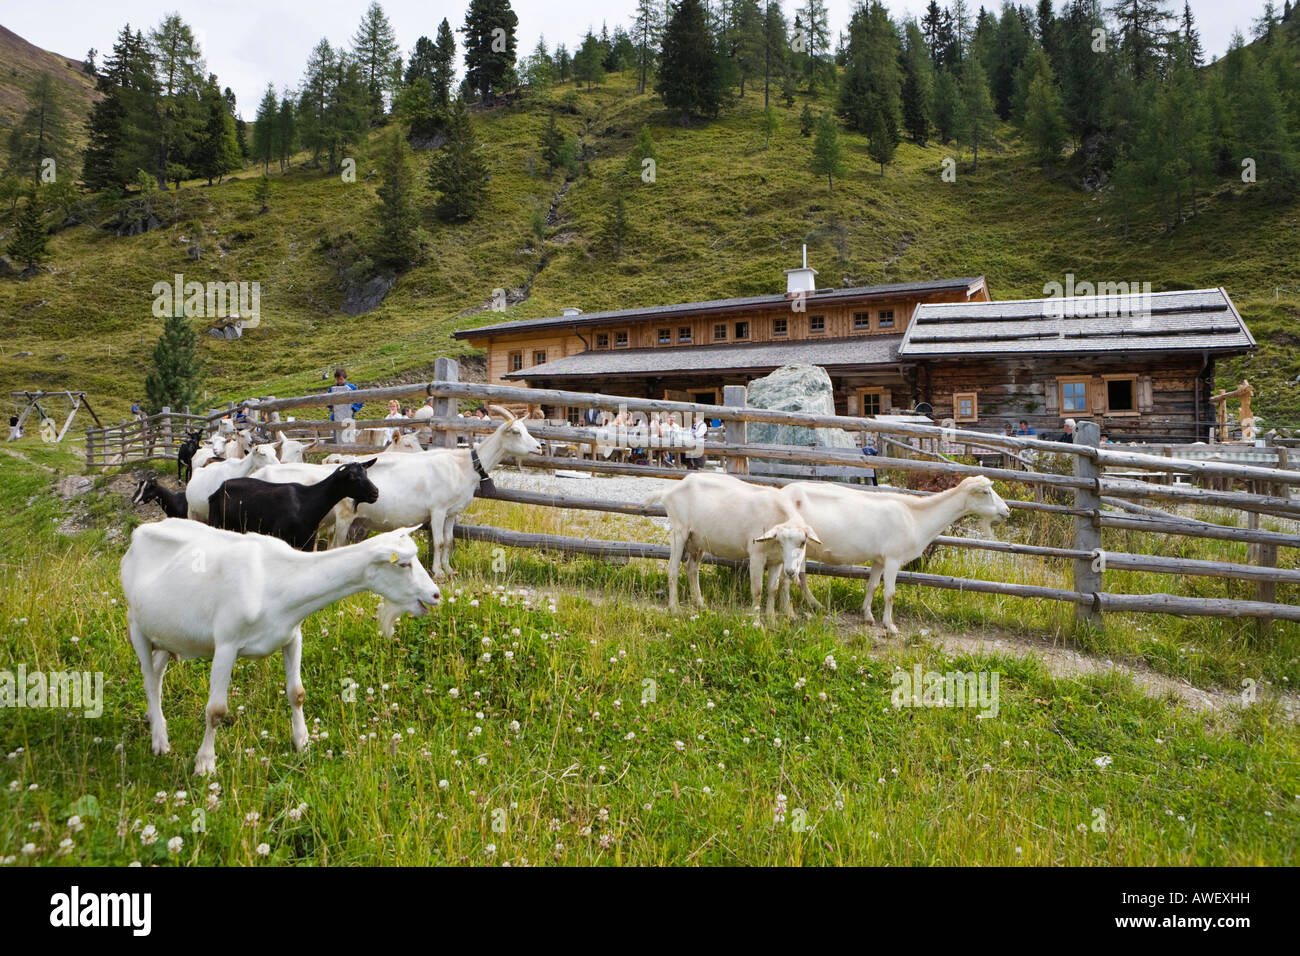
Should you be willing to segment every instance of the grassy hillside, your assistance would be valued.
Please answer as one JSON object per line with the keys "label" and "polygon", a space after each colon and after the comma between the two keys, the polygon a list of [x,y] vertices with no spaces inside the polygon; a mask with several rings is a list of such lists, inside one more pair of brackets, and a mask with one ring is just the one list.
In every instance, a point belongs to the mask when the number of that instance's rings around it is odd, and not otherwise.
{"label": "grassy hillside", "polygon": [[6,135],[29,106],[28,98],[32,87],[40,73],[49,73],[62,95],[62,102],[69,120],[69,131],[75,142],[84,143],[85,135],[81,125],[84,118],[88,117],[94,97],[94,80],[85,70],[82,60],[41,49],[0,25],[0,135]]}
{"label": "grassy hillside", "polygon": [[[539,161],[537,139],[553,103],[525,103],[475,117],[493,171],[489,204],[473,222],[452,226],[426,218],[426,260],[405,274],[379,310],[355,319],[341,312],[342,293],[326,248],[347,234],[363,240],[372,230],[376,180],[369,171],[378,135],[360,151],[355,185],[304,167],[304,156],[286,176],[275,175],[270,212],[259,216],[252,196],[254,169],[218,186],[191,183],[155,203],[165,228],[127,239],[86,224],[61,231],[52,239],[52,271],[31,280],[0,282],[0,309],[7,331],[0,355],[0,388],[86,388],[116,415],[138,396],[161,322],[150,313],[152,285],[182,271],[187,279],[261,282],[262,323],[239,341],[202,337],[210,402],[254,394],[291,394],[319,387],[323,370],[343,361],[360,384],[427,369],[436,356],[464,350],[448,336],[456,329],[503,318],[484,309],[495,287],[525,294],[504,318],[547,316],[570,304],[589,310],[776,291],[804,241],[825,286],[983,273],[996,297],[1028,297],[1069,272],[1092,281],[1150,281],[1155,289],[1223,285],[1230,292],[1261,342],[1260,353],[1224,372],[1223,381],[1248,373],[1256,386],[1258,411],[1271,424],[1300,423],[1300,360],[1291,346],[1300,304],[1300,265],[1294,253],[1300,205],[1272,206],[1254,188],[1225,182],[1197,216],[1166,236],[1152,217],[1126,241],[1105,201],[1073,188],[1068,171],[1049,175],[1030,164],[1010,128],[1003,131],[1003,150],[982,156],[977,172],[964,154],[955,184],[940,181],[940,163],[955,147],[903,145],[882,179],[860,136],[845,133],[849,173],[831,191],[807,170],[810,142],[797,129],[803,96],[792,109],[777,106],[782,126],[764,149],[760,96],[749,95],[715,123],[684,128],[670,122],[655,96],[637,96],[631,81],[614,77],[604,86],[578,95],[578,115],[560,112],[562,126],[581,135],[587,158],[582,173],[563,192],[540,252],[529,228],[536,208],[548,209],[566,183]],[[642,123],[650,124],[659,156],[657,182],[647,185],[625,172],[625,158]],[[633,236],[618,259],[600,239],[618,188],[625,188]],[[196,240],[203,250],[197,263],[185,251]],[[417,156],[422,174],[429,154]]]}

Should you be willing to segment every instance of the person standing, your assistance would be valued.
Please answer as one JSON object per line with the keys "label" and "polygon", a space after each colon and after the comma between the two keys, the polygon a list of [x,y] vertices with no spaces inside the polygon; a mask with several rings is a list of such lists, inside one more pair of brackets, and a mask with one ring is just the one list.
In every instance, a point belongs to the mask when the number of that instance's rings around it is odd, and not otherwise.
{"label": "person standing", "polygon": [[[334,375],[335,384],[329,391],[333,393],[345,390],[356,390],[357,386],[347,381],[347,371],[342,367],[337,367]],[[351,414],[343,418],[336,419],[336,410],[345,407],[342,403],[330,406],[330,421],[353,421],[364,405],[360,402],[351,403]],[[345,427],[342,432],[336,433],[336,441],[343,443],[350,443],[355,436],[355,428]]]}

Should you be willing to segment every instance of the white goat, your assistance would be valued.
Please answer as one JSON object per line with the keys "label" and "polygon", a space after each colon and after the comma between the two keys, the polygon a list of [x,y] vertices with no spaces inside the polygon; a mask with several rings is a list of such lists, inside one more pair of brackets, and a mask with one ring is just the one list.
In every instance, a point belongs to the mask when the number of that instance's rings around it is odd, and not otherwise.
{"label": "white goat", "polygon": [[751,595],[755,613],[759,613],[765,575],[768,581],[767,616],[774,616],[774,597],[779,584],[783,611],[789,617],[793,617],[789,596],[789,580],[802,574],[808,542],[818,542],[818,537],[777,489],[750,484],[729,475],[692,473],[673,487],[651,494],[648,503],[662,503],[670,520],[669,610],[678,611],[678,577],[682,557],[686,558],[692,596],[701,609],[704,605],[699,583],[699,564],[704,552],[725,559],[749,560]]}
{"label": "white goat", "polygon": [[[957,520],[974,514],[986,523],[1007,518],[1011,509],[993,489],[991,480],[980,475],[969,477],[953,488],[925,497],[868,491],[830,482],[794,482],[780,490],[801,516],[817,531],[820,540],[809,547],[809,557],[832,564],[871,566],[863,606],[866,623],[873,626],[875,622],[871,607],[876,587],[884,576],[884,626],[889,634],[899,633],[892,620],[896,576],[901,567],[920,557],[932,541]],[[807,585],[806,573],[799,574],[801,592],[813,607],[821,607]]]}
{"label": "white goat", "polygon": [[[415,435],[411,434],[397,435],[377,454],[381,455],[395,453],[409,453],[420,452],[424,450]],[[324,464],[343,464],[355,461],[362,461],[374,456],[373,454],[351,455],[353,454],[332,453],[323,459]]]}
{"label": "white goat", "polygon": [[356,504],[354,517],[342,515],[335,509],[334,547],[346,543],[352,522],[362,522],[368,530],[383,530],[429,522],[431,571],[436,579],[454,574],[450,562],[455,517],[471,503],[481,481],[509,455],[521,456],[540,452],[541,444],[528,433],[524,423],[507,410],[492,406],[508,419],[474,449],[435,449],[413,454],[383,455],[369,471],[368,477],[381,490],[377,502]]}
{"label": "white goat", "polygon": [[214,462],[196,470],[186,488],[189,518],[206,523],[208,516],[208,498],[229,478],[248,477],[258,470],[278,463],[275,444],[261,444],[254,447],[250,454],[241,459]]}
{"label": "white goat", "polygon": [[283,463],[302,463],[306,452],[310,450],[318,443],[319,439],[313,439],[305,443],[283,435],[277,443],[279,447],[279,460]]}
{"label": "white goat", "polygon": [[170,657],[212,659],[205,734],[195,760],[195,773],[204,774],[215,769],[215,729],[227,711],[227,691],[237,657],[265,657],[279,650],[283,655],[294,745],[300,752],[308,746],[300,671],[303,620],[314,612],[360,590],[373,590],[385,598],[384,631],[391,637],[393,620],[405,611],[419,617],[438,605],[440,592],[418,560],[410,529],[400,529],[352,547],[321,553],[301,553],[275,537],[224,531],[179,518],[138,526],[120,566],[130,637],[139,659],[145,687],[155,755],[170,752],[161,702],[161,683]]}

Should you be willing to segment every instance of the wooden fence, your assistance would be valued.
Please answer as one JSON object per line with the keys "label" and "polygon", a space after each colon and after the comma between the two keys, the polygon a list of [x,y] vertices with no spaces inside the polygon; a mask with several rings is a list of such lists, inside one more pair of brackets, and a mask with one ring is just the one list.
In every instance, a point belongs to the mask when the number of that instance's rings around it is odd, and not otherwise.
{"label": "wooden fence", "polygon": [[[780,486],[793,479],[748,473],[751,460],[833,466],[837,469],[979,475],[1044,492],[1033,500],[1006,500],[1011,509],[1056,514],[1073,519],[1070,546],[1048,547],[953,536],[939,537],[938,545],[1014,554],[1027,559],[1071,562],[1071,589],[909,572],[899,579],[924,586],[1072,603],[1079,617],[1096,625],[1105,611],[1300,621],[1300,607],[1275,600],[1277,584],[1300,585],[1300,571],[1277,567],[1278,548],[1300,548],[1300,535],[1260,527],[1260,517],[1300,520],[1300,501],[1290,491],[1300,484],[1300,470],[1178,456],[1174,448],[1155,454],[1125,446],[1098,446],[1098,427],[1081,421],[1073,444],[894,421],[750,408],[743,386],[726,386],[722,406],[555,390],[458,382],[456,363],[439,358],[434,382],[356,390],[348,399],[367,402],[434,397],[435,418],[357,420],[356,428],[416,427],[432,430],[435,446],[450,447],[496,428],[494,421],[456,416],[458,401],[576,407],[641,414],[676,413],[689,422],[695,413],[723,422],[722,440],[705,443],[705,455],[745,481]],[[505,546],[573,553],[667,559],[665,545],[519,533],[487,526],[459,524],[457,536]],[[1249,544],[1249,562],[1228,562],[1104,550],[1102,532],[1113,529]],[[1226,578],[1252,584],[1256,599],[1204,598],[1159,593],[1119,594],[1104,590],[1106,570]],[[772,423],[873,434],[884,454],[869,456],[852,449],[763,445],[747,441],[748,423]],[[308,437],[341,431],[343,422],[274,420],[285,410],[327,406],[337,397],[322,394],[248,402],[252,413],[266,433]],[[557,455],[552,452],[523,460],[530,467],[665,478],[684,478],[680,456],[672,466]],[[654,517],[665,514],[659,506],[497,488],[484,496],[531,505]],[[610,435],[593,428],[530,419],[529,432],[550,446],[589,447],[609,443]],[[1003,456],[1010,467],[971,465],[917,449],[922,442]],[[1217,524],[1156,507],[1152,504],[1212,506],[1244,517],[1246,526]],[[811,573],[864,578],[866,569],[809,564]],[[1037,468],[1048,456],[1067,456],[1068,474]],[[329,450],[365,452],[371,445],[329,445]]]}
{"label": "wooden fence", "polygon": [[101,468],[123,466],[162,458],[175,459],[177,447],[184,439],[186,431],[202,430],[206,433],[215,421],[227,413],[219,412],[204,416],[172,411],[165,406],[159,414],[144,416],[114,425],[98,428],[87,428],[85,438],[85,460],[87,468]]}

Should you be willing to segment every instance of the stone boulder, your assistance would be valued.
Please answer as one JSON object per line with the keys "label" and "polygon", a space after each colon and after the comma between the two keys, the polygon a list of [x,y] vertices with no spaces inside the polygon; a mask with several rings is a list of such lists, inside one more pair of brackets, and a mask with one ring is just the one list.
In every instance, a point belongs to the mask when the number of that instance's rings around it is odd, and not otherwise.
{"label": "stone boulder", "polygon": [[[824,415],[835,415],[832,384],[826,370],[816,365],[796,364],[781,367],[769,375],[749,383],[747,401],[749,407]],[[808,428],[788,425],[750,422],[747,428],[747,439],[750,443],[804,446],[818,445],[835,448],[857,449],[856,443],[848,433],[838,428]]]}
{"label": "stone boulder", "polygon": [[378,307],[395,284],[396,276],[380,274],[359,285],[351,284],[346,287],[343,311],[352,316],[361,315]]}

